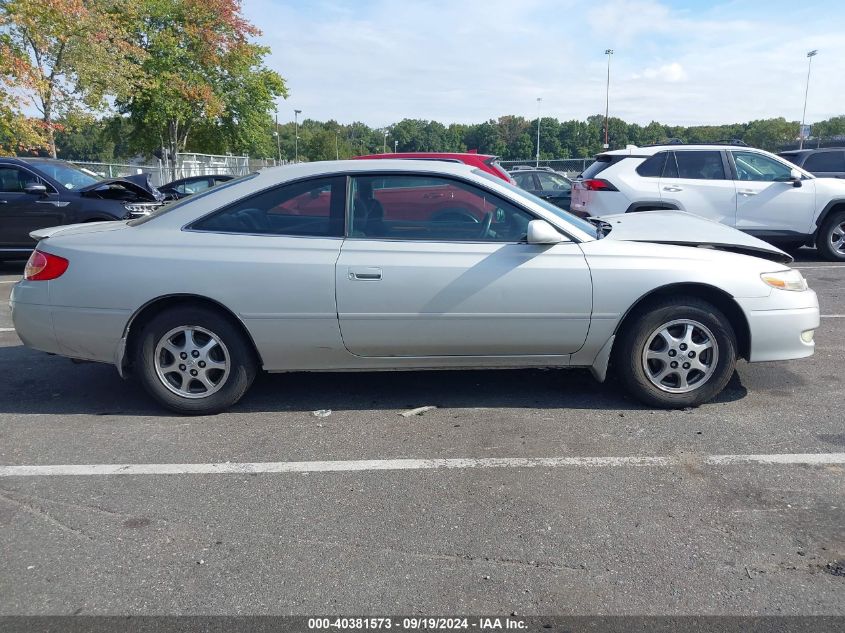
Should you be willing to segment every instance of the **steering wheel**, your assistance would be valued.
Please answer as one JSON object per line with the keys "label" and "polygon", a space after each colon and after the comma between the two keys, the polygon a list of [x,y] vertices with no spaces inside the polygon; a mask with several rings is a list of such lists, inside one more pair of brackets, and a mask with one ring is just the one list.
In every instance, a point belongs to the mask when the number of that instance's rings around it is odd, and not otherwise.
{"label": "steering wheel", "polygon": [[488,237],[492,223],[493,217],[493,212],[487,212],[482,220],[482,224],[479,236],[479,239],[484,239]]}

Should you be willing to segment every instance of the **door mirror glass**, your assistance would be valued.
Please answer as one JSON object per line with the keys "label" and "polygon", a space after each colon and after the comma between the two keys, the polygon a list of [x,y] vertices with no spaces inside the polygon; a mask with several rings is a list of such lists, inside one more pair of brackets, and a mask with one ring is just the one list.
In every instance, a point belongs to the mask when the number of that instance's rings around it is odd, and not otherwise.
{"label": "door mirror glass", "polygon": [[527,232],[527,240],[529,244],[555,244],[566,240],[553,226],[544,220],[536,219],[529,222]]}
{"label": "door mirror glass", "polygon": [[47,193],[47,189],[45,185],[36,183],[28,183],[24,188],[25,193],[43,195]]}

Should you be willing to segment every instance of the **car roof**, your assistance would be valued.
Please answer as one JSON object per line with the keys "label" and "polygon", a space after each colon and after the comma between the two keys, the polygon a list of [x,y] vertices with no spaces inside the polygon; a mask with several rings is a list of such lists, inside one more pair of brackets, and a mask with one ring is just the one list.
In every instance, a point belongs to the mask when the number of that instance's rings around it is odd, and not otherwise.
{"label": "car roof", "polygon": [[669,144],[642,146],[644,147],[633,146],[629,146],[624,149],[604,151],[599,155],[616,156],[650,156],[662,151],[709,150],[736,149],[736,150],[762,152],[765,151],[755,147],[736,145],[723,143],[715,144],[674,144],[670,143]]}
{"label": "car roof", "polygon": [[458,162],[403,159],[363,159],[332,161],[321,161],[262,168],[258,173],[259,180],[254,184],[260,184],[264,180],[276,182],[282,175],[286,179],[291,179],[322,175],[336,174],[340,172],[354,173],[371,171],[408,173],[413,172],[421,172],[460,175],[472,174],[477,167]]}

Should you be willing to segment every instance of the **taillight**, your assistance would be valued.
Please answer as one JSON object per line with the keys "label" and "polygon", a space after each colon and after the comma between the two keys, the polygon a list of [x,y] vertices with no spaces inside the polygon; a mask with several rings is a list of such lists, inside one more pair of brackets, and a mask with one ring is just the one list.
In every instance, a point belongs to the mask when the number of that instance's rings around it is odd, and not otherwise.
{"label": "taillight", "polygon": [[58,256],[36,250],[32,252],[24,270],[24,279],[30,281],[42,281],[55,279],[61,276],[67,269],[69,264],[68,260]]}
{"label": "taillight", "polygon": [[606,180],[593,178],[595,179],[585,179],[581,181],[582,188],[593,191],[618,191],[618,189]]}

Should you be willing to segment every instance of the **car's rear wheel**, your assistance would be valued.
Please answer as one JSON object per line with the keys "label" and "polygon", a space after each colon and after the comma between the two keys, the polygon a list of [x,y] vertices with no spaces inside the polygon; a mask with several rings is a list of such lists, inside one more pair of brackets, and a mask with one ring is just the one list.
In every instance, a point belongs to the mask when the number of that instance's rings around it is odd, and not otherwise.
{"label": "car's rear wheel", "polygon": [[838,211],[833,213],[825,220],[818,233],[816,241],[818,252],[825,259],[831,261],[845,261],[845,211]]}
{"label": "car's rear wheel", "polygon": [[212,310],[201,308],[178,307],[163,311],[151,319],[144,327],[134,351],[133,365],[148,392],[165,407],[182,414],[212,414],[224,410],[238,402],[250,386],[256,374],[257,364],[252,346],[240,328],[228,318]]}
{"label": "car's rear wheel", "polygon": [[736,337],[729,321],[716,307],[707,302],[691,297],[657,303],[636,315],[621,333],[615,355],[615,362],[621,380],[631,395],[646,404],[662,408],[679,408],[699,405],[710,400],[720,393],[732,375],[736,362]]}

